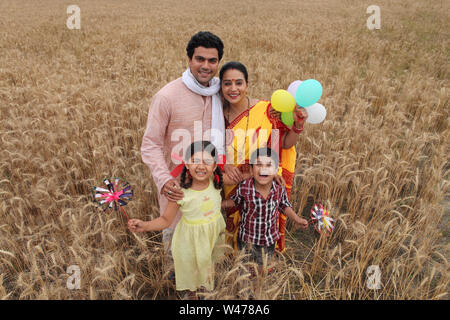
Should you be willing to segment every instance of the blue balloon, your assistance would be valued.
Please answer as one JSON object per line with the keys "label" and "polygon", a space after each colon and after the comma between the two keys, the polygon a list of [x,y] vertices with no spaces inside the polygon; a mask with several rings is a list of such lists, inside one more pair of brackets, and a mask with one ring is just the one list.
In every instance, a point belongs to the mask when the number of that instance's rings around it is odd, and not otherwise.
{"label": "blue balloon", "polygon": [[298,87],[296,94],[296,101],[299,106],[303,107],[307,107],[312,105],[316,103],[321,97],[323,91],[322,86],[319,81],[313,79],[309,79],[302,82]]}

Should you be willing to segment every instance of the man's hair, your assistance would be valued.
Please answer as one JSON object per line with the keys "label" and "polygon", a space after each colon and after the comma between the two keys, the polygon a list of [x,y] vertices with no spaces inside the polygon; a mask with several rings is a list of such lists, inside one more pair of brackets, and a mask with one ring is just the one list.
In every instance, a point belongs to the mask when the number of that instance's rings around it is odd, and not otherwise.
{"label": "man's hair", "polygon": [[268,147],[263,147],[254,151],[251,156],[250,164],[253,168],[254,163],[255,164],[258,157],[265,156],[269,157],[273,159],[275,164],[275,167],[278,167],[279,163],[278,153],[272,149]]}
{"label": "man's hair", "polygon": [[221,60],[223,53],[224,46],[222,40],[217,36],[210,32],[206,31],[201,31],[192,36],[186,48],[187,56],[192,59],[196,47],[215,48],[217,49],[218,53],[219,60]]}

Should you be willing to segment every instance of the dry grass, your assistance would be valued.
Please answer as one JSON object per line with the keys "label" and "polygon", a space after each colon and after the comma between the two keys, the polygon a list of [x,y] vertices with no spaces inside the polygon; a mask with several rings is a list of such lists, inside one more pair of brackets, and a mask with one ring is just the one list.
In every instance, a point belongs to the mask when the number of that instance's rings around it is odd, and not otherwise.
{"label": "dry grass", "polygon": [[[286,253],[278,259],[276,273],[249,281],[248,268],[238,256],[218,266],[216,290],[206,296],[221,299],[254,297],[273,299],[448,299],[448,225],[441,227],[449,184],[449,6],[445,1],[376,1],[381,9],[381,30],[368,31],[366,9],[372,2],[350,1],[207,1],[94,1],[75,1],[81,7],[81,30],[68,30],[65,26],[69,1],[19,1],[5,0],[0,2],[0,128],[1,138],[0,171],[0,299],[171,299],[176,297],[173,284],[166,279],[159,233],[137,236],[127,232],[123,218],[119,213],[103,214],[90,202],[90,189],[108,175],[126,177],[134,186],[135,196],[127,210],[130,216],[148,219],[158,215],[155,189],[148,170],[141,160],[140,147],[151,97],[165,83],[180,76],[186,65],[184,49],[190,36],[200,30],[209,30],[219,35],[226,45],[224,61],[239,60],[249,67],[252,97],[268,98],[275,89],[284,88],[295,79],[315,78],[325,86],[321,102],[328,110],[327,120],[321,125],[307,126],[297,145],[299,153],[293,197],[295,207],[307,211],[312,202],[325,201],[337,220],[335,233],[329,238],[318,238],[313,231],[294,231],[289,224]],[[373,264],[380,265],[382,290],[369,290],[366,286],[366,269]],[[68,290],[66,268],[71,265],[81,266],[81,290]]]}

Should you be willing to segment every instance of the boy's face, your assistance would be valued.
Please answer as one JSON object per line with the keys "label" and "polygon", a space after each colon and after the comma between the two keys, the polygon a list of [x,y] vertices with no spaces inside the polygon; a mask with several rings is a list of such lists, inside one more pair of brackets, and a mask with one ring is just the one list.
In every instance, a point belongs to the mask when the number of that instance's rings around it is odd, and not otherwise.
{"label": "boy's face", "polygon": [[265,156],[261,156],[256,159],[256,161],[251,168],[253,177],[259,184],[264,185],[271,184],[276,174],[278,169],[275,165],[274,161],[271,157]]}

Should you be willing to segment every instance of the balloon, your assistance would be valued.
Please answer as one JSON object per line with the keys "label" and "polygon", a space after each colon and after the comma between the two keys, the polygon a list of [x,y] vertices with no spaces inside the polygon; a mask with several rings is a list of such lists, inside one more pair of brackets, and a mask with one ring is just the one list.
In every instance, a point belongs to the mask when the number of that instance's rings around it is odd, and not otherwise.
{"label": "balloon", "polygon": [[320,98],[322,94],[323,89],[321,83],[316,80],[312,79],[308,79],[300,84],[297,90],[296,94],[295,99],[298,105],[304,107],[308,107],[312,105],[317,102]]}
{"label": "balloon", "polygon": [[288,112],[292,111],[295,107],[296,103],[294,98],[289,92],[285,90],[279,89],[274,92],[271,97],[271,102],[272,106],[276,111],[283,112]]}
{"label": "balloon", "polygon": [[305,109],[308,114],[308,119],[307,117],[306,122],[313,124],[317,124],[322,122],[325,119],[326,115],[326,110],[324,106],[318,103],[316,103],[311,106]]}
{"label": "balloon", "polygon": [[296,93],[299,86],[302,82],[303,81],[297,80],[296,80],[290,84],[287,90],[293,97],[296,97]]}
{"label": "balloon", "polygon": [[287,126],[292,126],[294,122],[294,117],[293,112],[285,112],[281,113],[281,119],[284,125],[285,124]]}

